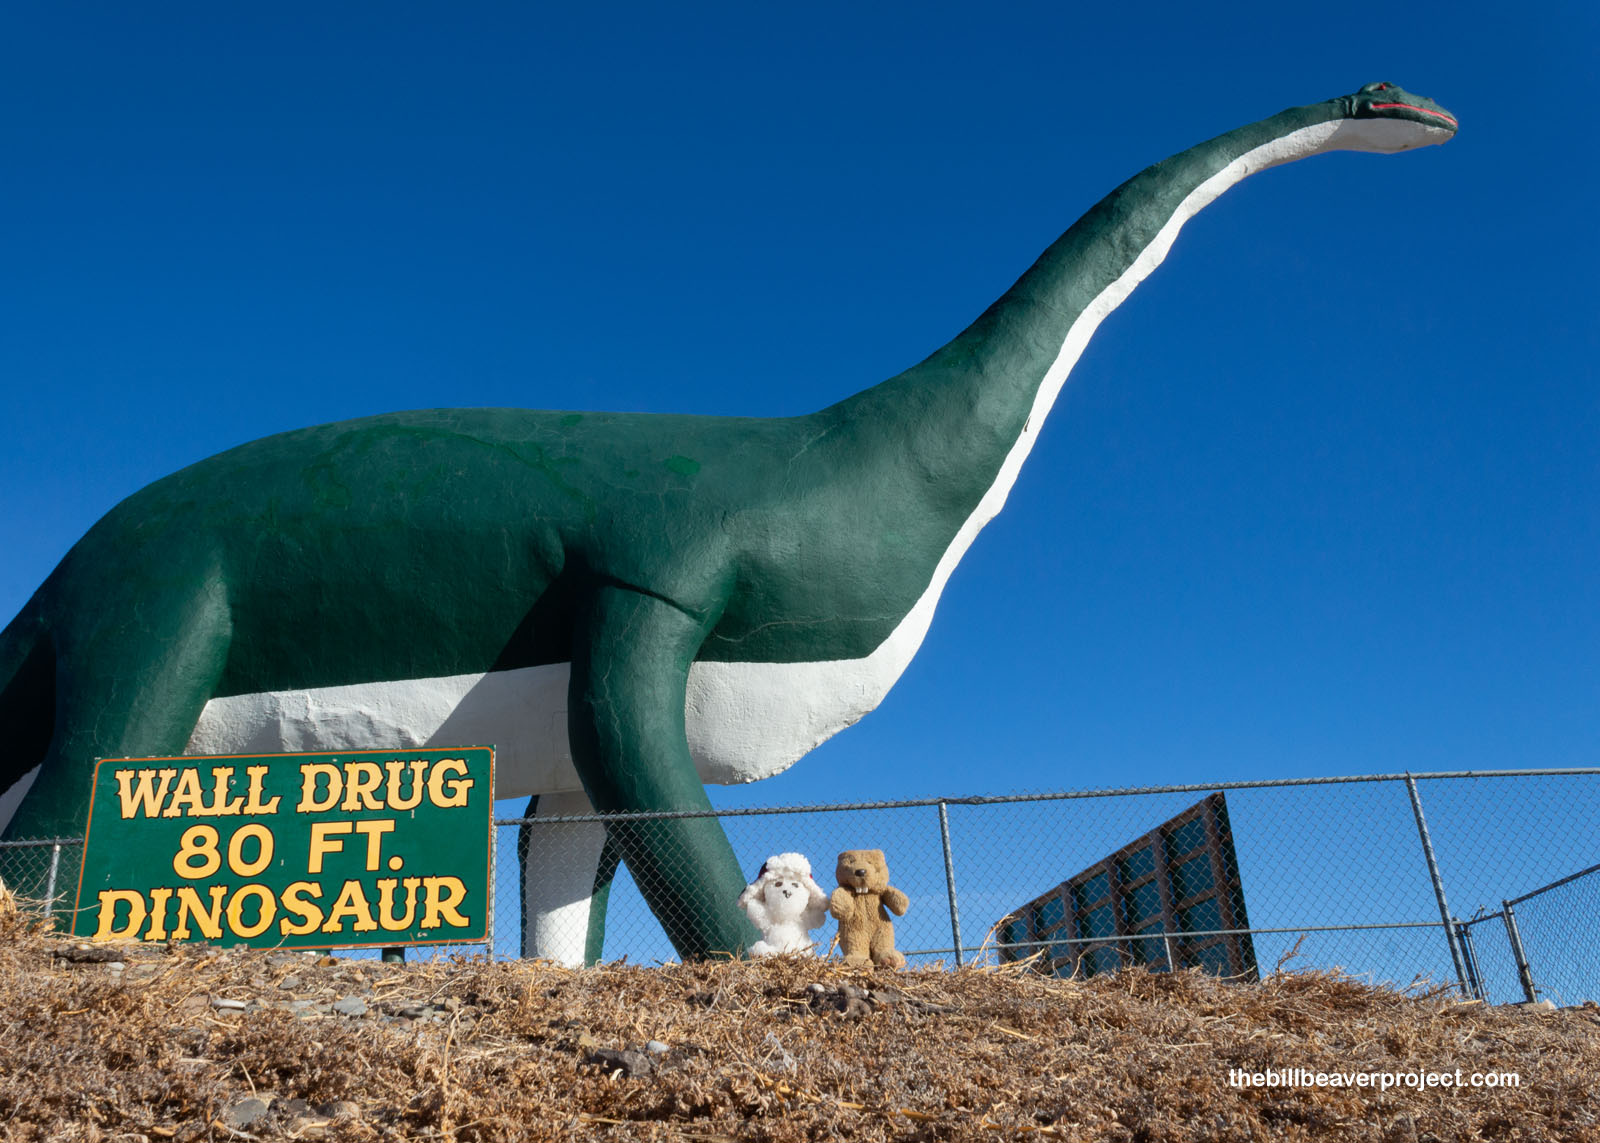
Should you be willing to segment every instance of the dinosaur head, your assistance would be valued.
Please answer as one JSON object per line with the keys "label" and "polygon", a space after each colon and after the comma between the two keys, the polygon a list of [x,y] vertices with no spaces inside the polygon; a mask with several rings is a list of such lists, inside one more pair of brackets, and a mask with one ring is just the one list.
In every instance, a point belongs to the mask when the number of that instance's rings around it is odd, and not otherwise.
{"label": "dinosaur head", "polygon": [[1345,119],[1357,121],[1366,129],[1358,132],[1367,142],[1360,149],[1395,151],[1444,142],[1454,135],[1458,127],[1457,119],[1431,99],[1410,93],[1392,83],[1379,82],[1365,85],[1358,92],[1335,101]]}

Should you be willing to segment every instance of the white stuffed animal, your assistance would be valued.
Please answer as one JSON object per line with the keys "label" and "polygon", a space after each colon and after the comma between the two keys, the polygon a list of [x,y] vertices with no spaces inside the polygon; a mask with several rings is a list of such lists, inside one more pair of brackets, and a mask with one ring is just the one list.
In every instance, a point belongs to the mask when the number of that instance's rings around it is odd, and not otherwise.
{"label": "white stuffed animal", "polygon": [[763,936],[747,950],[752,958],[811,951],[814,944],[806,933],[822,926],[827,914],[828,896],[814,880],[808,860],[800,853],[783,853],[769,857],[752,883],[741,894],[737,902]]}

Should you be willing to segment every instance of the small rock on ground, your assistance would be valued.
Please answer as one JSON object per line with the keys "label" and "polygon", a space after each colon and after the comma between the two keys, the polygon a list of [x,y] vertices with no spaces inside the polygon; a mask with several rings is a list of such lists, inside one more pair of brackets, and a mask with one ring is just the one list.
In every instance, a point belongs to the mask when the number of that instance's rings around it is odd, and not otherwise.
{"label": "small rock on ground", "polygon": [[652,1074],[655,1069],[655,1062],[648,1054],[632,1049],[616,1049],[603,1048],[593,1051],[589,1057],[589,1062],[600,1064],[609,1071],[621,1070],[628,1078],[638,1078]]}
{"label": "small rock on ground", "polygon": [[267,1114],[270,1109],[269,1102],[254,1095],[233,1101],[222,1108],[217,1117],[226,1126],[236,1129],[244,1128]]}
{"label": "small rock on ground", "polygon": [[348,1100],[335,1100],[319,1108],[322,1113],[335,1120],[352,1120],[360,1117],[360,1108],[358,1104]]}

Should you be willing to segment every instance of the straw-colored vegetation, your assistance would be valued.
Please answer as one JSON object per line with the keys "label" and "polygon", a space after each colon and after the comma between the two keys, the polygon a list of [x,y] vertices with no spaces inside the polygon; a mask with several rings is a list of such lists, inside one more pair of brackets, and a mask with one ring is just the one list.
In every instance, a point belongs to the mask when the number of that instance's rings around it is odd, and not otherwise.
{"label": "straw-colored vegetation", "polygon": [[[89,947],[22,917],[0,918],[0,1136],[13,1140],[351,1139],[994,1140],[1591,1140],[1600,1141],[1592,1084],[1600,1059],[1600,1011],[1592,1007],[1545,1013],[1462,1003],[1439,991],[1406,994],[1324,974],[1280,972],[1255,985],[1230,985],[1200,974],[1150,975],[1140,969],[1084,982],[1052,980],[1020,968],[859,972],[816,959],[572,970],[541,963],[432,962],[390,965],[309,955],[184,947]],[[1329,1072],[1516,1072],[1521,1086],[1494,1089],[1230,1087],[1230,1071],[1297,1068]]]}

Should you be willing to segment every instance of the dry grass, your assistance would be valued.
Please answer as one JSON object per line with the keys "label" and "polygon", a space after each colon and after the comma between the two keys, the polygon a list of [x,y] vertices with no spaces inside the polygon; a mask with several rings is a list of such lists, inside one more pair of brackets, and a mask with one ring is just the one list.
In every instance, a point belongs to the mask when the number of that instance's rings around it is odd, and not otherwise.
{"label": "dry grass", "polygon": [[[74,959],[97,954],[24,918],[0,918],[0,1135],[7,1139],[122,1140],[267,1139],[1052,1140],[1578,1140],[1600,1140],[1590,1088],[1600,1057],[1600,1011],[1590,1008],[1544,1014],[1458,1003],[1441,994],[1407,995],[1324,974],[1280,972],[1257,985],[1229,985],[1200,974],[1152,975],[1136,970],[1086,982],[1054,981],[1022,970],[860,972],[815,959],[571,970],[540,963],[444,962],[398,965],[195,947],[119,948],[126,970]],[[1493,1089],[1233,1088],[1230,1068],[1324,1070],[1519,1072],[1521,1087]],[[229,1110],[254,1093],[273,1110],[236,1128],[225,1123]],[[361,996],[369,1015],[324,1014],[316,1004]],[[426,1005],[434,1014],[410,1021],[395,1014]],[[216,998],[261,1006],[219,1009]]]}

